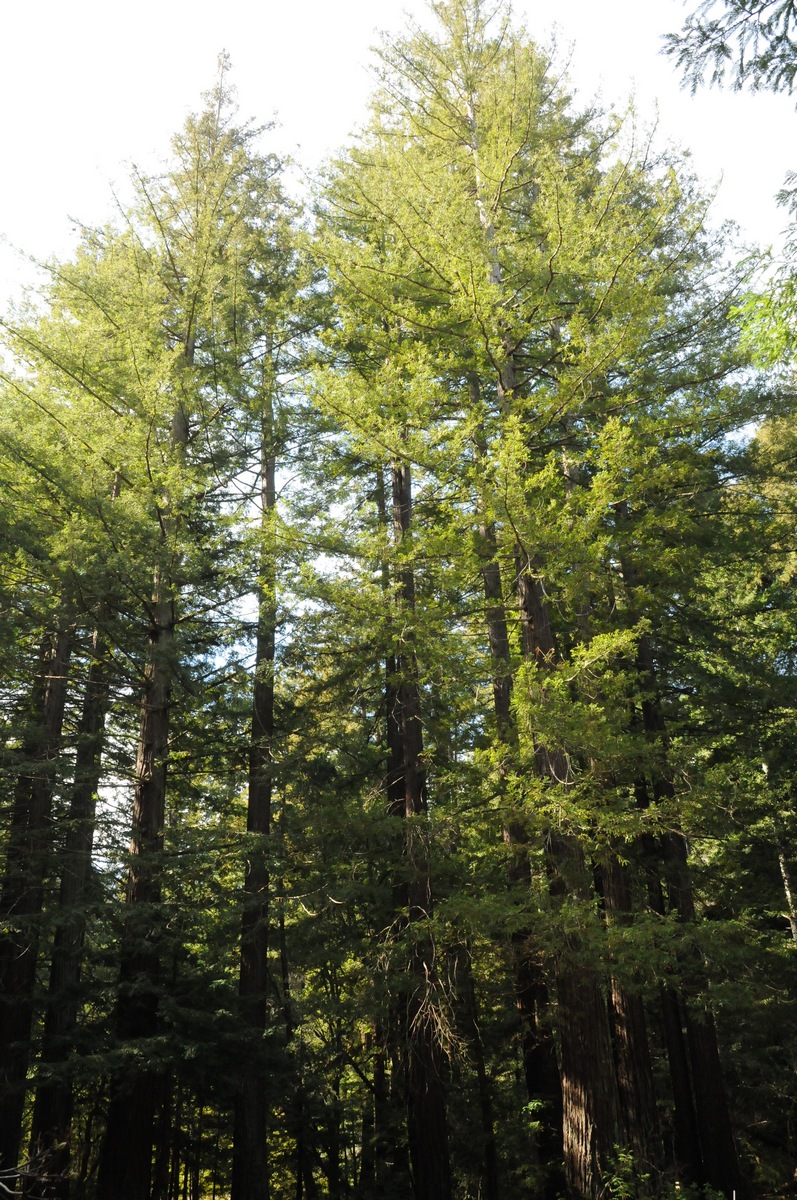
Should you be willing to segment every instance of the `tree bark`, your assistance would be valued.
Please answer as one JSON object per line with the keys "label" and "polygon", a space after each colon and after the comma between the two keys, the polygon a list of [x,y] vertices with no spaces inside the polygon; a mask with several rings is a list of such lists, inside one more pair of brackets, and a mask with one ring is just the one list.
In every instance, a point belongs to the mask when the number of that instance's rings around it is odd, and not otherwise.
{"label": "tree bark", "polygon": [[[612,977],[610,984],[610,1002],[609,1011],[620,1102],[627,1142],[641,1171],[658,1166],[661,1158],[657,1127],[656,1102],[644,1004],[641,995]],[[603,895],[607,921],[626,925],[631,922],[632,902],[627,870],[613,854],[601,873]]]}
{"label": "tree bark", "polygon": [[25,1099],[25,1084],[30,1056],[43,889],[52,837],[52,807],[67,692],[67,675],[71,649],[71,633],[64,627],[44,638],[29,711],[29,723],[22,744],[22,765],[16,782],[0,904],[4,930],[0,938],[0,1170],[15,1170],[19,1164]]}
{"label": "tree bark", "polygon": [[[451,1181],[444,1090],[442,1076],[443,1057],[435,992],[436,971],[435,948],[427,933],[412,928],[429,920],[433,902],[425,817],[428,811],[417,659],[411,635],[408,648],[396,655],[397,676],[395,710],[401,749],[401,773],[388,797],[391,810],[404,821],[404,856],[410,870],[405,899],[410,934],[408,990],[404,1000],[408,1138],[413,1187],[416,1200],[451,1200]],[[394,462],[391,473],[393,524],[396,545],[401,546],[410,534],[412,518],[412,486],[410,465],[406,460]],[[411,618],[415,610],[415,587],[412,567],[406,564],[397,570],[397,605]]]}
{"label": "tree bark", "polygon": [[[538,964],[528,953],[529,934],[524,930],[513,934],[514,979],[516,1004],[521,1026],[521,1044],[524,1074],[529,1099],[543,1105],[538,1115],[540,1127],[537,1137],[537,1151],[547,1187],[554,1190],[561,1185],[562,1139],[562,1092],[554,1040],[545,1027],[544,1015],[549,1007],[548,989]],[[493,698],[498,743],[502,752],[510,762],[517,745],[517,736],[511,706],[512,685],[509,637],[495,530],[491,523],[481,523],[479,531],[483,559],[482,572],[489,646],[493,672]],[[516,820],[505,821],[503,837],[512,854],[508,874],[510,885],[530,887],[531,877],[525,830]],[[506,761],[501,768],[501,778],[505,778],[509,765]]]}
{"label": "tree bark", "polygon": [[[577,937],[572,934],[557,976],[558,1021],[560,1038],[564,1160],[567,1185],[576,1196],[596,1198],[601,1194],[603,1176],[610,1164],[616,1147],[623,1143],[620,1103],[614,1068],[607,1006],[599,978],[590,967],[578,968],[573,960],[581,951]],[[527,559],[519,551],[517,558],[518,589],[524,656],[543,673],[553,668],[556,650],[549,610],[541,581],[535,576]],[[548,834],[548,858],[550,865],[552,895],[570,895],[587,904],[592,896],[582,848],[575,836],[552,831]],[[565,789],[571,784],[570,765],[563,750],[538,741],[534,752],[539,776]]]}
{"label": "tree bark", "polygon": [[[682,1009],[693,1094],[693,1108],[699,1151],[694,1146],[695,1136],[684,1127],[682,1134],[682,1149],[692,1157],[686,1166],[690,1174],[702,1173],[700,1180],[730,1196],[735,1193],[738,1200],[743,1200],[747,1193],[746,1183],[742,1175],[734,1140],[713,1015],[694,995],[699,989],[703,973],[698,946],[694,945],[681,956],[682,980],[680,987]],[[638,668],[646,686],[647,695],[641,706],[644,730],[659,745],[661,765],[652,785],[656,799],[673,799],[675,790],[666,765],[666,724],[660,701],[653,649],[649,636],[642,635],[638,653]],[[682,833],[673,829],[662,837],[659,847],[660,864],[665,877],[668,905],[685,925],[696,925],[697,916],[690,879],[686,841]],[[676,1016],[671,997],[665,1000],[665,1026],[671,1026],[675,1056],[673,1082],[683,1089],[683,1066],[678,1060],[682,1053],[675,1025]],[[663,911],[665,906],[663,894],[659,902]]]}
{"label": "tree bark", "polygon": [[499,1200],[499,1161],[495,1135],[491,1083],[488,1075],[479,1020],[478,1006],[469,948],[463,945],[463,952],[460,958],[460,966],[463,976],[465,1029],[472,1059],[476,1070],[478,1102],[483,1150],[483,1200]]}
{"label": "tree bark", "polygon": [[98,1183],[98,1200],[148,1200],[150,1192],[154,1120],[163,1082],[160,1073],[147,1065],[146,1042],[157,1034],[161,944],[161,919],[159,913],[171,694],[174,671],[174,604],[170,585],[159,567],[155,574],[151,624],[142,693],[125,916],[122,935],[119,995],[117,1005],[117,1031],[120,1042],[145,1060],[113,1075],[106,1130],[101,1150]]}
{"label": "tree bark", "polygon": [[[100,782],[105,720],[109,697],[108,670],[100,631],[95,629],[78,733],[74,781],[71,794],[55,931],[41,1057],[44,1068],[61,1065],[68,1056],[78,1022],[80,1002],[79,992],[86,925],[86,903],[90,880],[96,817],[97,790]],[[29,1189],[38,1196],[67,1200],[70,1189],[69,1169],[73,1090],[71,1079],[57,1071],[38,1085],[33,1112],[30,1158],[35,1165],[35,1181]]]}
{"label": "tree bark", "polygon": [[252,1040],[247,1064],[243,1068],[235,1105],[231,1200],[269,1200],[268,1132],[269,1110],[267,1069],[262,1056],[263,1036],[267,1027],[267,1007],[269,932],[269,876],[267,842],[271,827],[274,718],[274,666],[276,635],[276,583],[274,561],[273,528],[276,509],[275,460],[273,445],[271,398],[269,391],[261,438],[261,550],[258,592],[258,619],[249,760],[247,831],[251,839],[244,884],[244,906],[241,935],[239,990],[241,1016]]}
{"label": "tree bark", "polygon": [[[178,557],[172,541],[178,526],[171,493],[166,487],[157,514],[160,535],[159,558],[154,567],[150,621],[141,696],[125,915],[120,948],[120,971],[116,1018],[118,1039],[134,1053],[132,1068],[112,1074],[106,1130],[100,1153],[96,1200],[150,1200],[155,1114],[164,1089],[164,1075],[146,1062],[146,1041],[157,1035],[162,924],[160,911],[163,838],[166,808],[167,767],[173,686],[177,669],[175,638],[177,591],[175,569]],[[189,438],[188,417],[179,399],[171,416],[170,447],[174,461],[183,465]],[[183,345],[183,363],[191,368],[196,348],[190,324]]]}
{"label": "tree bark", "polygon": [[776,848],[779,866],[786,901],[788,918],[792,939],[797,944],[797,907],[794,900],[794,890],[786,853],[779,834],[775,827]]}
{"label": "tree bark", "polygon": [[[704,973],[699,949],[695,946],[686,951],[688,961],[684,962],[684,1006],[687,1038],[703,1167],[706,1183],[729,1196],[735,1195],[738,1200],[744,1200],[747,1190],[738,1159],[727,1100],[714,1018],[710,1010],[697,999],[687,998],[687,994],[698,987]],[[695,925],[697,918],[688,870],[686,841],[680,833],[673,831],[663,837],[665,870],[669,878],[669,903],[684,923]]]}

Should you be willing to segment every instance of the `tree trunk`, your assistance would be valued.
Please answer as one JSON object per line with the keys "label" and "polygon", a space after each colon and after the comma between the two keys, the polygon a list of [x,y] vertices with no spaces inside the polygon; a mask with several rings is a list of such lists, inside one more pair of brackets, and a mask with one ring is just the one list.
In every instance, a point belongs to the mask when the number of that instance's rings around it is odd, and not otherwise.
{"label": "tree trunk", "polygon": [[357,1200],[371,1200],[377,1196],[376,1095],[376,1085],[378,1066],[380,1058],[380,1049],[372,1039],[372,1034],[370,1029],[363,1039],[363,1047],[366,1053],[372,1050],[373,1070],[373,1082],[366,1092],[362,1110],[360,1143],[361,1147],[354,1195]]}
{"label": "tree trunk", "polygon": [[[704,974],[699,950],[696,944],[681,956],[683,975],[681,989],[696,1125],[700,1146],[700,1161],[688,1164],[692,1171],[702,1168],[703,1181],[730,1197],[733,1193],[741,1200],[748,1194],[740,1169],[728,1106],[713,1015],[693,994],[698,991]],[[655,797],[671,799],[676,794],[666,766],[666,724],[659,697],[653,649],[649,637],[645,634],[639,641],[638,668],[646,684],[647,697],[642,704],[643,725],[647,734],[659,744],[661,767],[652,785]],[[689,873],[686,839],[679,831],[672,831],[661,837],[660,856],[667,887],[667,904],[685,925],[695,925],[697,918]],[[676,1073],[681,1074],[681,1067],[676,1064]],[[673,1023],[674,1013],[668,1017]]]}
{"label": "tree trunk", "polygon": [[[641,995],[625,986],[613,977],[610,983],[610,1021],[621,1109],[626,1133],[626,1139],[640,1170],[659,1167],[661,1157],[657,1129],[658,1123],[646,1018]],[[601,873],[603,895],[607,921],[626,925],[631,922],[632,902],[627,870],[613,855]]]}
{"label": "tree trunk", "polygon": [[263,1036],[267,1027],[267,1006],[269,931],[269,875],[267,841],[271,826],[274,717],[274,675],[276,603],[273,530],[276,507],[275,464],[269,392],[268,410],[263,416],[261,463],[261,536],[260,577],[258,587],[258,619],[249,762],[247,831],[251,838],[244,884],[244,910],[242,919],[239,988],[241,1015],[252,1040],[247,1062],[243,1067],[235,1104],[231,1200],[269,1200],[268,1133],[269,1107],[267,1068],[262,1056]]}
{"label": "tree trunk", "polygon": [[[521,1028],[521,1043],[524,1073],[529,1100],[544,1105],[538,1115],[540,1126],[536,1141],[540,1165],[549,1191],[561,1186],[562,1138],[562,1090],[553,1036],[546,1031],[544,1015],[549,1007],[548,990],[538,962],[528,952],[529,932],[519,931],[513,935],[515,997]],[[510,762],[517,745],[517,736],[511,708],[512,685],[509,638],[495,531],[491,524],[483,523],[479,530],[483,559],[482,574],[489,645],[493,672],[493,699],[498,741],[504,755]],[[510,819],[504,825],[503,836],[512,853],[508,873],[510,885],[530,887],[531,873],[526,845],[526,832],[518,822]],[[501,766],[502,781],[509,768],[509,761]]]}
{"label": "tree trunk", "polygon": [[[175,629],[176,613],[175,550],[171,542],[177,525],[169,488],[165,489],[158,513],[161,558],[154,570],[151,618],[141,698],[125,917],[120,946],[120,978],[116,1017],[118,1039],[135,1053],[132,1068],[112,1074],[108,1118],[100,1155],[96,1200],[150,1200],[155,1115],[165,1083],[161,1072],[148,1066],[145,1042],[157,1034],[162,922],[160,912],[162,859],[172,686],[176,675]],[[175,462],[183,462],[189,438],[188,417],[178,401],[171,419],[170,446]],[[195,345],[190,328],[185,338],[183,356],[186,367],[193,364]]]}
{"label": "tree trunk", "polygon": [[[44,1067],[61,1065],[68,1057],[79,1018],[79,991],[86,924],[86,900],[90,879],[95,826],[97,791],[100,781],[105,718],[109,699],[108,671],[99,630],[94,630],[92,651],[78,731],[74,784],[71,793],[48,994],[41,1058]],[[57,1072],[37,1087],[31,1135],[31,1159],[35,1166],[35,1182],[30,1190],[38,1196],[66,1200],[69,1195],[70,1140],[73,1099],[72,1080]]]}
{"label": "tree trunk", "polygon": [[[705,1182],[729,1197],[734,1195],[741,1200],[748,1194],[739,1165],[728,1105],[713,1014],[698,1000],[690,1000],[685,997],[684,1002],[687,1038]],[[697,920],[688,869],[686,842],[681,833],[671,832],[663,837],[665,870],[669,878],[669,901],[683,922],[694,924]],[[697,988],[704,973],[700,952],[696,946],[686,952],[689,961],[685,962],[684,990],[686,994]]]}
{"label": "tree trunk", "polygon": [[181,1115],[181,1096],[179,1084],[176,1084],[172,1072],[164,1081],[161,1091],[161,1101],[157,1115],[154,1158],[151,1191],[151,1200],[169,1200],[170,1182],[178,1168],[180,1149]]}
{"label": "tree trunk", "polygon": [[15,790],[0,904],[4,932],[0,936],[0,1170],[15,1170],[20,1158],[25,1095],[25,1084],[30,1057],[38,949],[44,885],[52,836],[52,803],[67,691],[67,676],[71,647],[70,633],[63,628],[45,638],[41,651],[39,668],[32,692],[28,727],[23,738],[22,763]]}
{"label": "tree trunk", "polygon": [[[579,939],[571,934],[558,972],[557,989],[563,1111],[563,1137],[565,1172],[568,1186],[575,1195],[590,1198],[600,1196],[603,1174],[609,1166],[617,1146],[623,1143],[619,1096],[614,1070],[607,1005],[597,973],[588,967],[579,968],[574,961],[580,951]],[[542,673],[553,668],[556,650],[548,607],[541,581],[532,572],[530,562],[517,552],[518,589],[524,654]],[[588,905],[591,891],[582,848],[575,837],[552,831],[547,835],[552,894],[562,896],[569,894]],[[563,750],[537,742],[535,752],[538,775],[561,788],[571,786],[570,765]]]}
{"label": "tree trunk", "polygon": [[476,1070],[478,1102],[483,1150],[483,1192],[484,1200],[499,1200],[499,1162],[495,1136],[491,1085],[486,1066],[483,1041],[479,1021],[478,1006],[472,969],[470,952],[467,946],[463,946],[459,962],[463,977],[464,1021],[469,1050]]}
{"label": "tree trunk", "polygon": [[161,939],[160,898],[171,688],[174,672],[174,607],[170,588],[160,569],[156,570],[149,644],[141,705],[125,920],[122,934],[119,996],[117,1004],[117,1033],[122,1045],[129,1045],[139,1059],[126,1071],[117,1071],[112,1078],[106,1133],[102,1145],[98,1181],[98,1200],[149,1200],[155,1113],[160,1098],[163,1081],[159,1071],[148,1066],[146,1042],[156,1035],[160,974]]}
{"label": "tree trunk", "polygon": [[778,861],[787,909],[787,913],[792,939],[797,944],[797,909],[794,898],[794,888],[785,847],[777,823],[773,819],[772,824]]}
{"label": "tree trunk", "polygon": [[[451,1184],[444,1090],[442,1076],[443,1057],[435,993],[436,969],[433,944],[426,933],[412,928],[429,920],[433,908],[428,844],[427,799],[420,700],[416,654],[410,637],[410,647],[397,655],[396,715],[400,732],[402,800],[398,794],[399,779],[395,781],[395,806],[404,821],[404,855],[411,871],[407,888],[407,912],[410,936],[408,992],[405,998],[406,1061],[408,1136],[413,1184],[416,1200],[451,1200]],[[397,546],[410,535],[412,516],[412,491],[410,465],[405,461],[392,464],[393,528]],[[415,610],[414,574],[410,565],[397,570],[397,604],[411,618]]]}

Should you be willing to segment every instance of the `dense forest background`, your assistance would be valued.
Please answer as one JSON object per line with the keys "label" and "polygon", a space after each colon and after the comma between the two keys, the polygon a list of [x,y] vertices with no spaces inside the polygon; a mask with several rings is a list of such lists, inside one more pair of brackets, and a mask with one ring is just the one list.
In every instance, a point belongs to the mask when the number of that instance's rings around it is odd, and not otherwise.
{"label": "dense forest background", "polygon": [[[52,1200],[521,1200],[795,1196],[797,1149],[797,913],[795,853],[797,435],[793,421],[794,246],[778,270],[734,253],[688,163],[625,115],[575,105],[561,69],[499,3],[439,0],[434,32],[414,28],[382,45],[370,114],[360,134],[315,180],[301,207],[263,130],[239,120],[226,58],[201,110],[184,124],[162,173],[133,175],[134,202],[104,228],[86,228],[71,260],[46,264],[46,284],[4,316],[0,419],[1,664],[0,1191]],[[686,77],[789,90],[797,73],[792,3],[727,0],[702,6],[668,46]]]}

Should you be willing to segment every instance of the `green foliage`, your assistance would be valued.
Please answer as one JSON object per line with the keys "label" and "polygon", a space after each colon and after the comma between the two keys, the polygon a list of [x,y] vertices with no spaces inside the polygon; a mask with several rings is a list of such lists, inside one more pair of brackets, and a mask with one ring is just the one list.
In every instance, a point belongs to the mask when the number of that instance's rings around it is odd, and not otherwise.
{"label": "green foliage", "polygon": [[[88,1196],[110,1076],[136,1061],[161,1069],[159,1148],[173,1194],[191,1175],[192,1200],[228,1189],[234,1095],[242,1066],[255,1060],[268,1079],[272,1196],[409,1195],[406,1108],[412,1002],[433,1031],[446,1093],[456,1195],[485,1195],[489,1144],[505,1195],[550,1195],[540,1152],[553,1105],[526,1084],[517,1000],[518,961],[534,970],[540,1036],[561,1044],[564,977],[591,979],[602,996],[638,999],[647,1020],[659,1125],[671,1142],[674,1100],[660,1006],[663,988],[716,1015],[740,1142],[772,1195],[784,1184],[793,1147],[794,952],[785,882],[794,868],[794,457],[790,401],[755,376],[750,357],[782,365],[793,325],[789,298],[740,301],[748,280],[703,225],[706,203],[683,161],[657,152],[626,117],[577,109],[549,57],[499,6],[455,0],[433,6],[439,24],[384,44],[369,122],[318,183],[312,239],[280,191],[277,161],[259,150],[259,130],[238,124],[224,80],[177,137],[162,176],[135,178],[136,202],[115,227],[87,231],[72,262],[52,265],[42,297],[9,317],[0,430],[0,521],[3,771],[17,776],[39,641],[64,612],[75,627],[74,669],[58,771],[42,933],[56,920],[79,712],[96,627],[108,647],[111,687],[78,1031],[66,1061],[37,1068],[74,1082]],[[150,857],[161,895],[132,917],[122,895],[148,637],[156,621],[152,579],[167,580],[173,612],[168,791],[163,843]],[[254,645],[262,611],[276,626],[275,731],[269,746],[273,813],[268,835],[245,829]],[[270,929],[265,1033],[244,1027],[236,997],[246,861],[267,866]],[[157,1030],[134,1044],[113,1031],[118,943],[134,933],[159,949]],[[411,687],[423,730],[424,802],[397,820],[390,723]],[[639,1166],[629,1116],[602,1189],[615,1198],[667,1194],[670,1166]],[[662,852],[669,838],[688,841],[691,915],[676,897],[684,878]],[[278,504],[262,519],[261,465],[276,456]],[[410,920],[407,893],[420,877],[431,880],[434,905]],[[412,513],[402,513],[391,484],[411,475]],[[620,874],[628,896],[613,908],[606,881]],[[497,610],[506,624],[506,650],[491,647]],[[544,615],[519,608],[530,589]]]}
{"label": "green foliage", "polygon": [[776,91],[792,92],[797,71],[797,53],[795,49],[795,7],[791,0],[703,0],[688,17],[680,34],[666,34],[664,46],[695,91],[710,70],[709,83],[722,84],[728,75],[735,89],[749,86],[756,90],[764,88]]}

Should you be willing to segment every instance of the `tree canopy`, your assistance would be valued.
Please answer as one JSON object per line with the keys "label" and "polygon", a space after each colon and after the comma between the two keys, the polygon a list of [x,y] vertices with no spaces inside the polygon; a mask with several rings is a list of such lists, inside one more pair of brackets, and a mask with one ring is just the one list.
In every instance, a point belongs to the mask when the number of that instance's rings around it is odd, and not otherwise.
{"label": "tree canopy", "polygon": [[[239,121],[224,58],[216,86],[178,133],[160,174],[133,173],[133,203],[108,227],[86,230],[71,261],[49,264],[42,294],[5,316],[0,430],[3,779],[0,956],[0,1184],[18,1195],[74,1200],[417,1200],[786,1197],[793,1183],[795,1091],[794,679],[793,398],[784,339],[771,341],[765,370],[750,332],[749,263],[736,264],[687,161],[640,131],[632,117],[577,104],[555,60],[499,3],[439,0],[432,25],[382,42],[368,120],[316,179],[305,211],[287,195],[268,132]],[[789,13],[748,4],[722,37],[789,36]]]}

